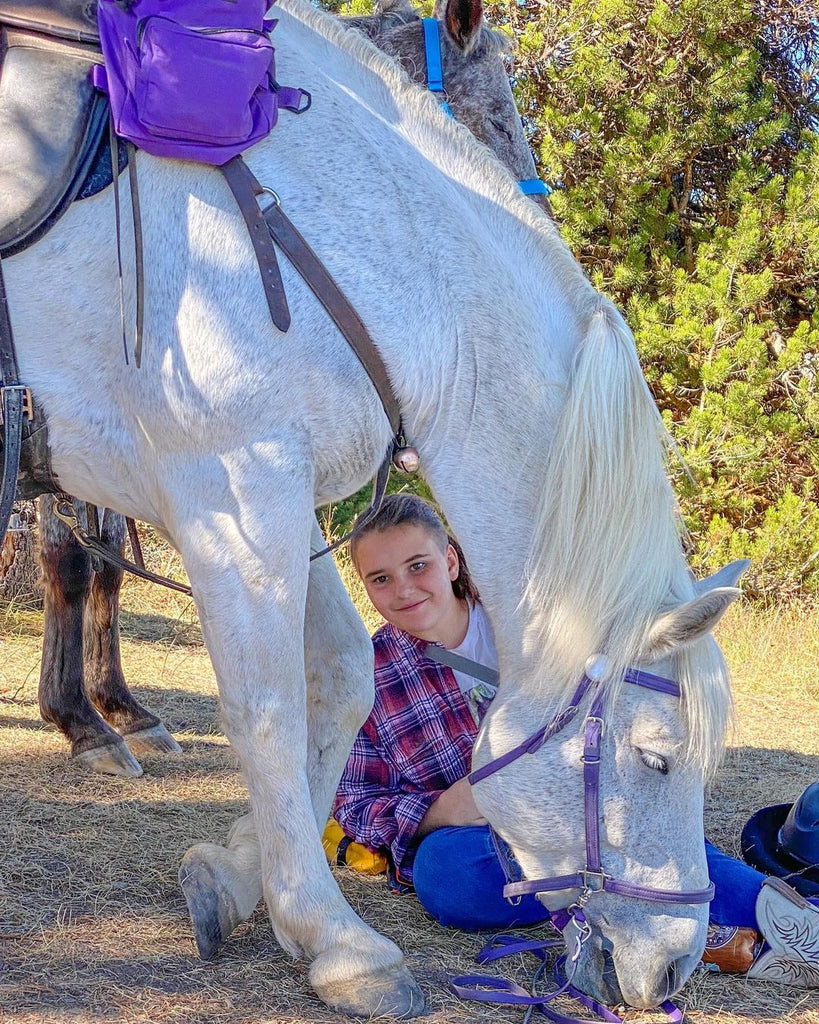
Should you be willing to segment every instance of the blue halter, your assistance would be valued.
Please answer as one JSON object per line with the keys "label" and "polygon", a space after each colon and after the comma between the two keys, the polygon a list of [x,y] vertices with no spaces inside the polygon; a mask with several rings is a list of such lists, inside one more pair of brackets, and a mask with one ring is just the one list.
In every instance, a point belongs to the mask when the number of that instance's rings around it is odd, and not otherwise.
{"label": "blue halter", "polygon": [[443,109],[448,116],[455,118],[445,97],[443,81],[443,70],[438,23],[437,19],[431,17],[422,19],[425,47],[427,88],[438,95]]}
{"label": "blue halter", "polygon": [[[446,100],[443,79],[443,70],[438,20],[430,17],[422,19],[424,35],[426,66],[426,80],[428,90],[436,94],[440,101],[443,109],[448,116],[454,118],[454,114]],[[521,191],[528,196],[541,195],[548,196],[554,190],[540,179],[527,179],[518,182]]]}

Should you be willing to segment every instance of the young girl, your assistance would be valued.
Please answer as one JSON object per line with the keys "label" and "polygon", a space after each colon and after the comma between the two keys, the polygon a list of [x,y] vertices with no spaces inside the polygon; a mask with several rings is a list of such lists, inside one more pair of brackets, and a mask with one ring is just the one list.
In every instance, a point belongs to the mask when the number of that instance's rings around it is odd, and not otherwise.
{"label": "young girl", "polygon": [[[513,908],[501,895],[505,880],[490,831],[475,804],[466,777],[480,720],[496,690],[497,658],[491,626],[465,564],[462,552],[431,507],[415,496],[403,494],[387,496],[377,516],[352,539],[351,556],[373,606],[388,621],[374,635],[376,697],[372,713],[356,739],[338,790],[333,814],[346,834],[369,848],[389,850],[391,883],[398,892],[412,884],[426,909],[443,924],[466,928],[495,928],[544,920],[548,915],[542,904],[530,895]],[[438,662],[436,648],[443,648],[490,670],[484,680]]]}
{"label": "young girl", "polygon": [[[481,816],[468,783],[472,749],[482,716],[496,691],[497,661],[492,628],[458,546],[430,506],[412,495],[387,496],[378,514],[354,535],[351,554],[371,601],[387,622],[373,636],[375,655],[375,704],[357,736],[338,789],[333,813],[347,836],[372,850],[387,852],[392,886],[398,891],[415,891],[423,906],[442,924],[468,929],[493,930],[543,921],[549,914],[535,896],[526,895],[514,906],[501,896],[506,877],[500,861],[510,853]],[[746,970],[756,955],[757,901],[765,908],[759,923],[774,948],[757,959],[750,974],[808,987],[819,987],[819,911],[783,885],[764,885],[766,876],[706,843],[709,873],[717,891],[710,908],[711,923],[732,934],[736,927],[750,930],[748,941],[733,969]],[[180,871],[201,955],[210,957],[238,924],[251,916],[261,896],[260,854],[250,815],[235,824],[227,848],[204,843],[189,850]]]}

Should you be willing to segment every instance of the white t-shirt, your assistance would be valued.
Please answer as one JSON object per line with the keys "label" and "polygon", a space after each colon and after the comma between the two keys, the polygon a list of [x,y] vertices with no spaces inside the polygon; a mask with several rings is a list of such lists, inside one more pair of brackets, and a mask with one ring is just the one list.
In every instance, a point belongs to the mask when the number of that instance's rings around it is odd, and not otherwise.
{"label": "white t-shirt", "polygon": [[[469,603],[469,622],[467,632],[461,644],[451,649],[454,653],[497,671],[498,661],[492,628],[487,614],[482,605]],[[480,719],[479,710],[493,698],[497,690],[497,686],[477,679],[473,676],[458,670],[452,670],[460,689],[466,697],[476,722]]]}

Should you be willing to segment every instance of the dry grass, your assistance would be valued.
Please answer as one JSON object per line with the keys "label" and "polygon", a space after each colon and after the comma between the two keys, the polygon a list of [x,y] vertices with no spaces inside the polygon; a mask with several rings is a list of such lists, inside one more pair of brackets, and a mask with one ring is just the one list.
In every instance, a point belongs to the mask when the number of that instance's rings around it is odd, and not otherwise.
{"label": "dry grass", "polygon": [[[41,622],[39,612],[0,608],[0,802],[0,1019],[18,1024],[109,1021],[125,1024],[311,1023],[342,1021],[311,995],[304,963],[294,963],[279,949],[261,910],[213,965],[197,959],[175,873],[183,851],[194,842],[224,836],[232,820],[245,809],[246,795],[233,757],[219,729],[216,686],[188,600],[130,581],[124,594],[123,657],[128,677],[139,698],[163,717],[184,748],[181,757],[143,757],[144,777],[133,782],[90,776],[69,761],[62,736],[43,727],[36,710]],[[790,799],[819,775],[819,615],[796,612],[762,613],[747,609],[733,614],[721,637],[737,682],[738,729],[730,755],[710,794],[707,809],[708,834],[735,852],[740,826],[757,806]],[[432,1024],[521,1019],[522,1011],[460,1003],[445,990],[449,975],[472,970],[479,938],[432,925],[415,900],[389,896],[382,881],[343,871],[337,876],[348,899],[364,919],[399,942],[429,999]],[[819,997],[770,985],[697,974],[682,993],[691,1024],[773,1021],[819,1024]],[[151,553],[155,565],[178,572],[158,545]],[[511,966],[523,982],[523,964]]]}

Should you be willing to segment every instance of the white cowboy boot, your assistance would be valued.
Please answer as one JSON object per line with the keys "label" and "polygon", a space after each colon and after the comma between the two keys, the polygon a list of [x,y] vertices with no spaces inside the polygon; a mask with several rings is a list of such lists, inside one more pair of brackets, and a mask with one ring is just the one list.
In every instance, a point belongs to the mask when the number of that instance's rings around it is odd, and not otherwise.
{"label": "white cowboy boot", "polygon": [[758,927],[770,948],[763,952],[748,971],[748,977],[808,988],[819,988],[819,908],[811,904],[778,877],[768,877],[763,884],[757,900],[755,909]]}

